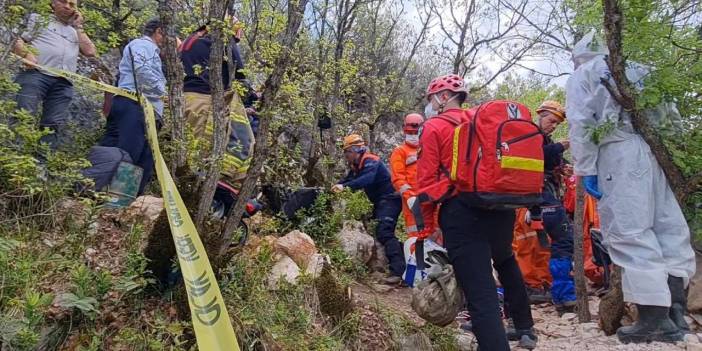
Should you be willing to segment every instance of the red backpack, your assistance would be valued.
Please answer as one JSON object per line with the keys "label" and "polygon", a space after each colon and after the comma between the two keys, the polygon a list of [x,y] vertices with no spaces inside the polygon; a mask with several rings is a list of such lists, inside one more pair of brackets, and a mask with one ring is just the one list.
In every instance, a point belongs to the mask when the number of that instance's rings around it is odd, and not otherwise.
{"label": "red backpack", "polygon": [[478,207],[497,209],[519,208],[539,204],[542,200],[541,194],[544,178],[543,136],[539,128],[532,122],[529,108],[516,102],[497,100],[482,104],[475,109],[473,118],[469,121],[458,125],[453,132],[453,151],[449,177],[456,190],[465,194],[470,203]]}

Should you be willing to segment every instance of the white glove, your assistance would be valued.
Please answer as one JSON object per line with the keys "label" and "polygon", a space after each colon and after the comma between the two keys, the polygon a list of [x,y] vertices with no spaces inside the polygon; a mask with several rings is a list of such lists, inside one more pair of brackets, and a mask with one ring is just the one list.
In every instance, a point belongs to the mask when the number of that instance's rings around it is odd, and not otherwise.
{"label": "white glove", "polygon": [[531,215],[529,210],[527,210],[525,214],[525,222],[526,224],[530,224],[531,222]]}
{"label": "white glove", "polygon": [[407,202],[407,204],[408,208],[412,209],[417,199],[416,196],[411,196],[413,197],[408,198],[406,202]]}
{"label": "white glove", "polygon": [[344,190],[344,186],[341,184],[335,184],[335,185],[330,188],[332,189],[330,189],[332,193],[339,193],[343,191]]}

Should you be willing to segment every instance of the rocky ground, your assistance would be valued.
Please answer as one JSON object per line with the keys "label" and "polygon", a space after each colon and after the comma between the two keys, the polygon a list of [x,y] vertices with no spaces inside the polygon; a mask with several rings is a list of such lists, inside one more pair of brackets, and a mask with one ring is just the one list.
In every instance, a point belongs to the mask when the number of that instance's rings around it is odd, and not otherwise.
{"label": "rocky ground", "polygon": [[[387,263],[381,246],[364,231],[362,223],[347,222],[337,237],[345,254],[367,265],[372,273],[350,284],[351,297],[360,317],[358,344],[349,348],[356,350],[386,350],[397,349],[391,342],[393,332],[379,316],[384,310],[404,316],[413,326],[407,329],[415,332],[403,338],[410,341],[400,344],[400,351],[412,351],[437,350],[430,346],[426,335],[415,331],[428,330],[422,327],[425,323],[411,308],[412,290],[406,287],[390,286],[379,283],[385,275],[373,267],[385,267]],[[692,315],[687,318],[694,333],[687,336],[685,341],[674,344],[653,343],[644,345],[625,345],[620,343],[615,336],[606,336],[597,324],[598,317],[599,299],[591,295],[589,305],[593,322],[579,323],[575,314],[569,313],[560,316],[552,305],[548,304],[531,306],[539,341],[537,350],[689,350],[702,351],[702,315]],[[126,246],[133,236],[128,233],[129,223],[138,222],[148,229],[158,216],[163,206],[161,199],[147,196],[139,199],[129,208],[123,211],[107,211],[93,219],[77,201],[69,201],[61,204],[58,221],[65,217],[71,217],[75,221],[96,221],[87,226],[89,232],[99,238],[86,245],[83,255],[88,266],[108,269],[113,276],[121,275],[129,254],[129,247],[132,251],[141,245],[138,241]],[[293,231],[281,237],[252,235],[244,252],[255,252],[265,244],[274,249],[273,266],[268,275],[266,283],[268,289],[275,290],[282,280],[294,284],[301,275],[319,277],[329,257],[319,252],[313,240],[306,234],[299,231]],[[133,307],[120,302],[121,296],[109,296],[102,304],[100,315],[94,322],[98,324],[109,324],[111,328],[118,329],[129,322],[124,319],[135,314],[125,310]],[[177,313],[173,307],[159,298],[150,298],[141,309],[145,319],[155,320],[154,311],[168,311],[162,318],[172,321],[177,321]],[[453,328],[457,333],[456,339],[461,351],[476,350],[477,345],[472,334],[461,331],[456,323],[446,328]],[[42,242],[49,247],[60,246],[62,238],[46,237]],[[75,333],[68,338],[67,345],[79,345],[81,334]],[[59,282],[54,282],[52,289],[57,296],[67,287]],[[254,231],[262,225],[250,223]],[[61,318],[60,311],[55,313],[56,320]],[[624,322],[630,321],[633,317],[627,316]]]}
{"label": "rocky ground", "polygon": [[[560,316],[553,306],[549,304],[535,305],[531,307],[539,340],[538,347],[534,350],[590,350],[594,351],[617,350],[634,350],[667,351],[689,350],[702,351],[702,328],[690,317],[688,321],[696,334],[688,335],[685,341],[676,344],[656,343],[640,345],[629,344],[625,345],[619,342],[615,336],[606,336],[597,324],[599,299],[593,295],[590,299],[590,309],[592,317],[592,322],[579,324],[575,314],[569,313]],[[412,310],[410,305],[411,297],[411,288],[392,288],[372,283],[364,285],[358,284],[352,287],[356,299],[375,303],[404,314],[420,326],[425,323]],[[476,349],[475,340],[471,334],[460,332],[459,341],[462,350],[472,350]],[[512,342],[512,347],[516,349],[516,343]],[[459,330],[457,325],[452,326]]]}

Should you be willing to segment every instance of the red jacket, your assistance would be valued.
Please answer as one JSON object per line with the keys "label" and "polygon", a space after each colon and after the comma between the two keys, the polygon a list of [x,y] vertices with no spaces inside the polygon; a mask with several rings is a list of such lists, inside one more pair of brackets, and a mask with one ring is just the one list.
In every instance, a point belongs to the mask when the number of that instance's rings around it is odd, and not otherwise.
{"label": "red jacket", "polygon": [[[417,164],[417,184],[420,192],[424,189],[437,184],[439,180],[446,177],[446,172],[450,170],[452,157],[453,139],[453,131],[460,123],[467,122],[473,115],[473,111],[468,111],[460,109],[450,109],[445,111],[439,116],[433,117],[424,123],[420,137],[419,152],[419,158]],[[425,230],[430,234],[435,230],[434,212],[437,205],[430,203],[422,203],[422,214]]]}

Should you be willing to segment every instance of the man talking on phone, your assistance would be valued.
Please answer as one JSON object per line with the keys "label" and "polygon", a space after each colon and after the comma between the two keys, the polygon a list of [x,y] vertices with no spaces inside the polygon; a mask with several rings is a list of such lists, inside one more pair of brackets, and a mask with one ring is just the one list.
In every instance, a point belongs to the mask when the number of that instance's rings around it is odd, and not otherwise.
{"label": "man talking on phone", "polygon": [[[13,52],[31,63],[76,73],[79,53],[90,58],[96,56],[96,48],[83,29],[83,17],[77,8],[77,0],[51,0],[52,13],[47,17],[34,13],[29,16],[26,29],[14,44]],[[43,105],[39,126],[49,128],[53,133],[41,138],[53,150],[60,146],[64,138],[69,106],[73,96],[73,87],[70,81],[27,64],[26,68],[16,76],[15,81],[20,87],[16,97],[18,107],[26,110],[35,115],[39,112],[39,104]]]}

